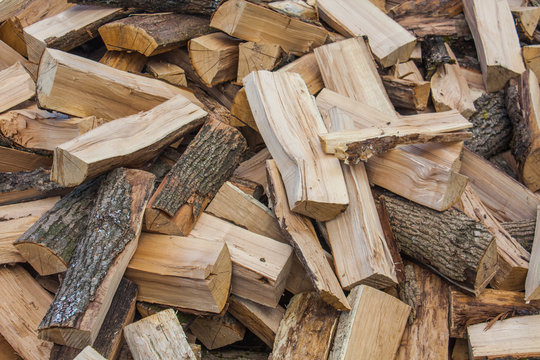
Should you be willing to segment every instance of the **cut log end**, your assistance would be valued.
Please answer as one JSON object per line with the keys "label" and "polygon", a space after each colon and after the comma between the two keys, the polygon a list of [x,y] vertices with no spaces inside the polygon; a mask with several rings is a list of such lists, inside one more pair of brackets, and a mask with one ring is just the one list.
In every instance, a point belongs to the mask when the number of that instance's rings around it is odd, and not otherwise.
{"label": "cut log end", "polygon": [[39,339],[49,341],[58,344],[70,344],[70,347],[77,348],[81,349],[88,345],[93,343],[97,334],[92,339],[92,335],[90,331],[81,330],[72,328],[64,327],[50,327],[52,328],[38,329],[38,335]]}
{"label": "cut log end", "polygon": [[63,272],[67,270],[67,264],[61,257],[53,252],[48,248],[38,243],[16,243],[14,245],[21,254],[32,266],[39,274],[43,276],[55,274]]}
{"label": "cut log end", "polygon": [[516,73],[516,72],[501,66],[489,66],[486,72],[484,72],[484,82],[487,92],[496,92],[504,88],[509,80],[520,76],[520,73]]}
{"label": "cut log end", "polygon": [[468,182],[468,178],[458,172],[452,171],[450,177],[448,184],[447,190],[442,198],[441,203],[441,209],[438,211],[443,211],[448,209],[459,199],[465,188]]}
{"label": "cut log end", "polygon": [[492,241],[486,250],[480,261],[477,269],[477,273],[473,292],[476,296],[480,294],[481,290],[485,288],[494,277],[496,275],[498,268],[498,257],[496,241]]}
{"label": "cut log end", "polygon": [[382,58],[377,59],[380,64],[385,68],[404,62],[408,61],[416,45],[417,41],[415,37],[411,35],[411,38],[409,42],[398,48],[394,51],[390,53],[386,56]]}
{"label": "cut log end", "polygon": [[314,218],[319,221],[328,221],[334,218],[347,209],[348,204],[328,203],[324,203],[313,201],[308,200],[304,200],[296,203],[294,207],[291,210],[297,213],[310,217]]}
{"label": "cut log end", "polygon": [[54,151],[54,160],[51,175],[51,180],[56,182],[66,187],[71,187],[76,186],[84,182],[87,177],[88,169],[88,164],[68,152],[65,152],[61,147],[57,147]]}

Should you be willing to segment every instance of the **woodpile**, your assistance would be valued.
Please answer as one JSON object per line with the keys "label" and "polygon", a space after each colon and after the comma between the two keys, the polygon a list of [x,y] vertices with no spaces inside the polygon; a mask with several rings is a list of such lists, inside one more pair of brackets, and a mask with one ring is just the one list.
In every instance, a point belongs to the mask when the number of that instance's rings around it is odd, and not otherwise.
{"label": "woodpile", "polygon": [[0,328],[0,359],[77,360],[352,359],[540,359],[540,0],[9,0],[0,2]]}

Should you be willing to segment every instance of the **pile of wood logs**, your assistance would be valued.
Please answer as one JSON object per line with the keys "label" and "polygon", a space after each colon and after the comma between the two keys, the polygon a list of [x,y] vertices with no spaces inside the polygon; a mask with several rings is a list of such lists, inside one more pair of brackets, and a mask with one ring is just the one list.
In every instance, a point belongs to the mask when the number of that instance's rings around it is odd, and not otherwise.
{"label": "pile of wood logs", "polygon": [[540,147],[540,1],[534,0],[109,0],[0,0],[0,359],[146,359],[333,359],[415,359],[454,360],[540,358]]}

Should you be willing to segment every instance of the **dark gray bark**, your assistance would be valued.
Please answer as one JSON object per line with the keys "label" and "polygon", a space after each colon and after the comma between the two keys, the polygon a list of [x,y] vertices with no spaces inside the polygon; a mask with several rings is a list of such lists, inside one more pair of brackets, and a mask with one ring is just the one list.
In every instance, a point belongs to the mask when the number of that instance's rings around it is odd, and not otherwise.
{"label": "dark gray bark", "polygon": [[456,62],[450,56],[446,48],[445,43],[444,37],[440,36],[426,36],[421,44],[422,52],[422,58],[423,64],[425,71],[425,79],[427,80],[431,79],[431,77],[435,72],[437,70],[438,66],[447,63],[452,64]]}
{"label": "dark gray bark", "polygon": [[68,0],[71,2],[82,4],[115,7],[133,8],[150,12],[177,12],[197,14],[210,15],[215,12],[221,0],[170,0],[166,1],[160,0]]}
{"label": "dark gray bark", "polygon": [[50,170],[42,168],[26,171],[0,173],[0,204],[6,204],[37,199],[64,194],[70,191],[70,188],[65,188],[50,180]]}
{"label": "dark gray bark", "polygon": [[505,222],[501,224],[506,231],[521,245],[529,252],[531,252],[534,239],[536,223],[535,218],[530,220],[526,220],[511,222]]}

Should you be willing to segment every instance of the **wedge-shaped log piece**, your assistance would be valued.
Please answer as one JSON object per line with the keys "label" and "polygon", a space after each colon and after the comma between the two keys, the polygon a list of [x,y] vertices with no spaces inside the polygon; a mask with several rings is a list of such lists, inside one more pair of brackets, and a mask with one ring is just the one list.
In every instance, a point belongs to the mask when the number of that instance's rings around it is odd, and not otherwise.
{"label": "wedge-shaped log piece", "polygon": [[277,44],[257,42],[246,42],[239,45],[239,55],[237,77],[237,81],[241,82],[243,78],[253,71],[264,70],[272,70],[278,63],[282,55],[281,47]]}
{"label": "wedge-shaped log piece", "polygon": [[151,199],[145,214],[145,227],[147,231],[187,236],[202,213],[224,182],[228,180],[238,165],[247,146],[244,138],[237,129],[213,119],[209,119],[204,125],[185,151],[172,168],[155,192]]}
{"label": "wedge-shaped log piece", "polygon": [[485,226],[455,209],[450,209],[443,212],[439,212],[400,198],[383,196],[381,200],[384,204],[386,213],[397,243],[402,253],[430,267],[442,276],[467,291],[477,294],[487,286],[497,271],[497,247],[492,234],[488,232]]}
{"label": "wedge-shaped log piece", "polygon": [[236,319],[227,313],[222,316],[199,317],[190,325],[189,329],[195,336],[207,349],[211,350],[220,348],[234,343],[243,340],[246,330],[246,328]]}
{"label": "wedge-shaped log piece", "polygon": [[52,196],[62,195],[68,193],[70,189],[59,186],[57,183],[50,181],[50,171],[43,168],[27,171],[0,173],[0,204],[7,204],[44,198]]}
{"label": "wedge-shaped log piece", "polygon": [[540,44],[535,44],[531,45],[526,45],[522,47],[522,54],[526,67],[535,73],[536,77],[539,78],[540,76]]}
{"label": "wedge-shaped log piece", "polygon": [[[159,80],[125,72],[78,56],[53,49],[46,49],[40,63],[40,72],[37,83],[37,99],[40,107],[53,110],[80,117],[95,116],[108,121],[135,114],[141,111],[147,111],[169,99],[181,94],[199,106],[199,101],[187,90],[173,86]],[[75,77],[79,80],[75,83],[71,80]],[[70,98],[69,102],[65,101],[66,97]]]}
{"label": "wedge-shaped log piece", "polygon": [[293,247],[298,257],[312,280],[314,288],[319,294],[322,299],[334,307],[338,310],[349,310],[350,307],[333,270],[327,260],[325,253],[320,244],[313,226],[310,220],[303,216],[291,212],[288,203],[284,185],[275,161],[269,160],[267,163],[267,167],[269,187],[269,194],[274,212],[278,219],[283,235]]}
{"label": "wedge-shaped log piece", "polygon": [[135,282],[139,287],[138,300],[213,313],[220,313],[224,308],[230,289],[232,266],[228,248],[224,243],[204,239],[191,236],[185,237],[143,233],[139,241],[139,246],[128,266],[126,273],[126,277]]}
{"label": "wedge-shaped log piece", "polygon": [[495,0],[491,1],[475,0],[463,0],[464,12],[470,29],[473,35],[483,75],[484,82],[487,92],[493,92],[502,89],[510,78],[519,76],[525,69],[521,55],[519,40],[517,32],[507,0]]}
{"label": "wedge-shaped log piece", "polygon": [[0,5],[0,22],[4,21],[18,12],[22,6],[23,6],[30,0],[11,0],[9,1],[3,1]]}
{"label": "wedge-shaped log piece", "polygon": [[139,53],[135,52],[115,51],[107,51],[99,61],[101,63],[114,68],[120,70],[126,71],[134,73],[138,73],[142,71],[147,61],[147,58]]}
{"label": "wedge-shaped log piece", "polygon": [[247,160],[241,162],[237,169],[235,171],[233,175],[237,177],[253,181],[254,182],[260,184],[265,188],[267,183],[266,166],[266,160],[270,159],[271,155],[266,147]]}
{"label": "wedge-shaped log piece", "polygon": [[96,205],[91,213],[86,235],[79,243],[73,255],[60,287],[51,306],[38,328],[40,338],[50,340],[56,343],[78,348],[82,348],[94,342],[125,270],[136,248],[141,229],[144,210],[153,186],[154,175],[143,171],[118,168],[107,175],[101,184],[96,197]]}
{"label": "wedge-shaped log piece", "polygon": [[346,209],[349,201],[343,175],[337,159],[323,153],[318,136],[326,131],[323,121],[300,75],[291,73],[271,73],[267,71],[252,72],[245,80],[246,93],[258,127],[281,173],[286,190],[290,209],[295,212],[323,221],[330,220]]}
{"label": "wedge-shaped log piece", "polygon": [[107,360],[101,354],[92,347],[91,346],[87,346],[73,359],[76,360]]}
{"label": "wedge-shaped log piece", "polygon": [[185,334],[176,316],[174,310],[169,309],[138,321],[125,327],[124,334],[130,350],[135,360],[158,359],[170,359],[197,360],[188,342]]}
{"label": "wedge-shaped log piece", "polygon": [[17,63],[1,71],[0,72],[0,94],[2,94],[2,98],[0,100],[0,113],[5,111],[29,99],[35,95],[36,86],[30,75],[21,63],[17,61]]}
{"label": "wedge-shaped log piece", "polygon": [[213,15],[210,25],[234,37],[249,41],[271,43],[280,45],[285,52],[297,55],[301,55],[325,43],[328,33],[324,28],[310,24],[294,18],[275,12],[268,8],[254,4],[244,0],[232,0],[223,3]]}
{"label": "wedge-shaped log piece", "polygon": [[173,85],[187,87],[187,81],[184,69],[174,64],[163,61],[155,60],[150,60],[147,65],[147,68],[154,77],[165,81]]}
{"label": "wedge-shaped log piece", "polygon": [[87,4],[103,6],[109,6],[127,8],[133,8],[150,12],[171,12],[188,13],[206,15],[211,15],[217,8],[220,1],[218,0],[174,0],[165,2],[157,0],[77,0],[69,0],[72,2],[83,4]]}
{"label": "wedge-shaped log piece", "polygon": [[390,295],[365,285],[360,285],[352,289],[348,297],[352,310],[348,312],[343,312],[340,316],[337,329],[332,348],[328,359],[393,359],[397,352],[411,308],[407,305]]}
{"label": "wedge-shaped log piece", "polygon": [[534,33],[538,24],[540,17],[540,7],[536,6],[532,6],[514,7],[510,6],[512,14],[514,18],[518,32],[519,36],[530,41],[534,39]]}
{"label": "wedge-shaped log piece", "polygon": [[293,255],[291,246],[257,234],[208,214],[204,212],[190,235],[205,239],[225,242],[228,246],[232,262],[232,293],[239,296],[270,307],[276,307],[283,292],[290,269]]}
{"label": "wedge-shaped log piece", "polygon": [[46,48],[51,48],[68,51],[84,43],[98,35],[98,28],[102,25],[110,21],[114,20],[127,14],[126,11],[117,8],[109,9],[101,7],[91,6],[77,5],[66,10],[54,16],[42,20],[24,28],[24,36],[27,48],[29,62],[39,63],[42,55]]}
{"label": "wedge-shaped log piece", "polygon": [[529,301],[530,300],[540,300],[540,205],[537,210],[536,227],[534,239],[529,266],[529,270],[527,274],[525,290],[525,299]]}
{"label": "wedge-shaped log piece", "polygon": [[74,139],[55,148],[51,179],[65,186],[74,186],[119,166],[139,166],[156,156],[164,148],[202,124],[207,113],[180,94],[146,112],[133,115],[107,123]]}
{"label": "wedge-shaped log piece", "polygon": [[322,19],[332,26],[335,30],[347,37],[367,36],[374,55],[383,67],[388,67],[408,60],[416,44],[416,38],[382,11],[369,1],[339,0],[321,0],[316,3]]}
{"label": "wedge-shaped log piece", "polygon": [[3,70],[19,62],[25,67],[34,79],[37,77],[37,65],[29,62],[12,48],[0,39],[0,70]]}
{"label": "wedge-shaped log piece", "polygon": [[423,80],[414,80],[398,78],[393,76],[385,75],[383,79],[384,86],[393,105],[399,108],[402,108],[414,110],[425,110],[429,99],[430,90],[430,86],[429,82]]}

